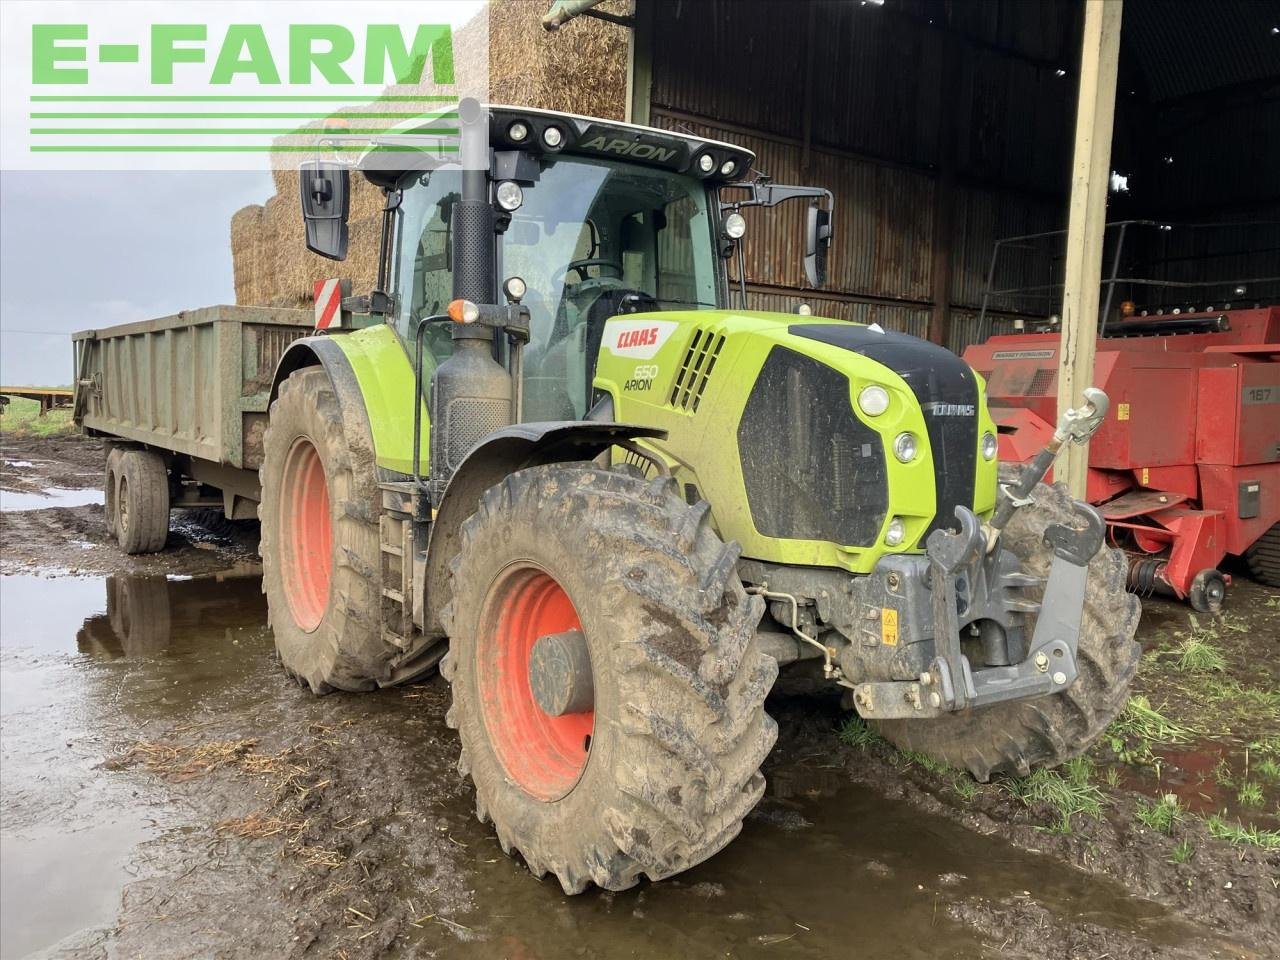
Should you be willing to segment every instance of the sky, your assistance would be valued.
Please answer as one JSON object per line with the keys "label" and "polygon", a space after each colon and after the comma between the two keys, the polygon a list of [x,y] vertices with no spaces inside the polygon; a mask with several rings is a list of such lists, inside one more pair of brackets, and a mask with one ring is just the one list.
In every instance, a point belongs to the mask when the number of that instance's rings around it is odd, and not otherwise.
{"label": "sky", "polygon": [[70,332],[172,314],[184,309],[235,302],[230,244],[231,214],[247,204],[263,202],[275,192],[269,172],[263,171],[53,172],[7,171],[0,173],[0,382],[6,385],[69,385],[72,378]]}

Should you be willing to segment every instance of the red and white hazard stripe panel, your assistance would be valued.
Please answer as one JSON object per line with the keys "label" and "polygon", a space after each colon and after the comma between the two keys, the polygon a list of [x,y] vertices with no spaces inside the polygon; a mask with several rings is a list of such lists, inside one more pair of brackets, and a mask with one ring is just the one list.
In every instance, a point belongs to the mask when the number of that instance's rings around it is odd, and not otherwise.
{"label": "red and white hazard stripe panel", "polygon": [[342,282],[338,277],[315,281],[314,289],[315,328],[323,330],[329,328],[339,318],[342,298]]}

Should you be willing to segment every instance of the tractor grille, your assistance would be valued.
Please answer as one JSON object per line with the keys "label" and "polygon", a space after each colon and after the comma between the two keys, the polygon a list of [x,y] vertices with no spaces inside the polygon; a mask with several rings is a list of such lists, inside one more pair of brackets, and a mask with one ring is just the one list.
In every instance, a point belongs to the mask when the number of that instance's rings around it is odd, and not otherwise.
{"label": "tractor grille", "polygon": [[936,498],[935,516],[925,536],[935,529],[955,525],[955,506],[973,507],[977,461],[978,391],[973,369],[945,348],[904,334],[876,332],[855,324],[800,324],[789,326],[789,333],[862,354],[896,372],[911,389],[924,412],[928,439],[933,461]]}
{"label": "tractor grille", "polygon": [[725,337],[703,329],[696,329],[674,382],[669,400],[669,406],[689,412],[696,412],[712,372],[725,341]]}
{"label": "tractor grille", "polygon": [[850,385],[847,377],[823,363],[783,347],[773,347],[750,394],[738,430],[739,455],[754,527],[764,536],[806,540],[822,540],[850,546],[867,546],[874,542],[886,515],[888,498],[884,447],[879,434],[856,417],[850,402]]}

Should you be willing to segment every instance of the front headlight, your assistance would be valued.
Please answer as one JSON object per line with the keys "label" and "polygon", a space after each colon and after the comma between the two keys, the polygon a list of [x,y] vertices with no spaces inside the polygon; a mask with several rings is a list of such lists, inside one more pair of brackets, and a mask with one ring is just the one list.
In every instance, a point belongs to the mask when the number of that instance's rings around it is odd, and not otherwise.
{"label": "front headlight", "polygon": [[996,436],[990,432],[986,432],[983,436],[982,443],[982,453],[984,458],[988,461],[994,460],[998,451],[998,444]]}
{"label": "front headlight", "polygon": [[896,517],[889,522],[884,539],[886,545],[893,547],[901,545],[905,537],[906,530],[904,521],[900,518]]}
{"label": "front headlight", "polygon": [[858,405],[864,414],[873,417],[883,414],[888,408],[890,400],[887,390],[881,386],[873,384],[865,387],[858,395]]}
{"label": "front headlight", "polygon": [[918,451],[918,444],[916,436],[908,431],[898,435],[894,442],[894,454],[901,463],[908,463],[915,459]]}

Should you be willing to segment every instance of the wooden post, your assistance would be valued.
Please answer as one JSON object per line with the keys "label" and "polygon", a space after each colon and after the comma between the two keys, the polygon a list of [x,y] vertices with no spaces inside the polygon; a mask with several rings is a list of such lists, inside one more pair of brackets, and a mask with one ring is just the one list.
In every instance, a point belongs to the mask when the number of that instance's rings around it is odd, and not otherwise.
{"label": "wooden post", "polygon": [[[1099,296],[1104,239],[1122,9],[1122,0],[1086,0],[1085,9],[1066,255],[1061,347],[1059,352],[1058,413],[1081,402],[1083,388],[1091,384],[1098,327]],[[1067,445],[1055,471],[1055,479],[1065,480],[1073,497],[1083,498],[1086,490],[1088,446]]]}

